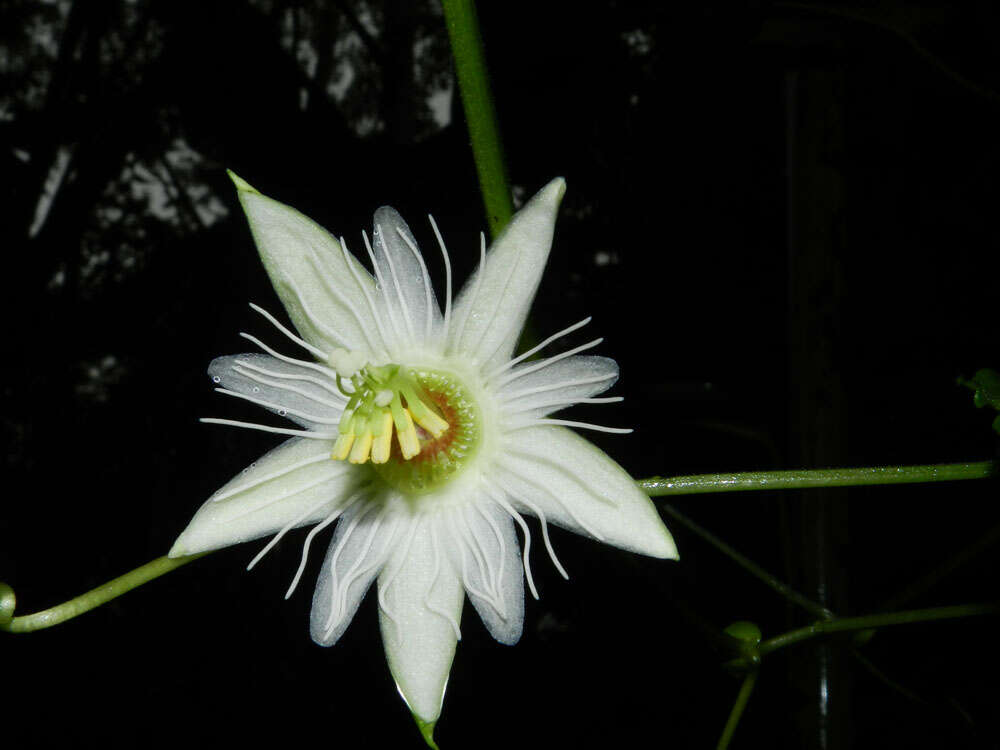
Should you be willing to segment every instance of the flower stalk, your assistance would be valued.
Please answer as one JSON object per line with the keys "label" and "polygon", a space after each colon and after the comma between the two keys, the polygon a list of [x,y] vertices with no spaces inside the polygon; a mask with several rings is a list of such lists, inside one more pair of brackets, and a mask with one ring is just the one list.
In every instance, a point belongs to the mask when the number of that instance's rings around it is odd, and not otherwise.
{"label": "flower stalk", "polygon": [[443,0],[443,8],[455,65],[457,79],[491,236],[495,238],[506,225],[514,213],[501,142],[497,115],[489,83],[484,50],[474,0]]}

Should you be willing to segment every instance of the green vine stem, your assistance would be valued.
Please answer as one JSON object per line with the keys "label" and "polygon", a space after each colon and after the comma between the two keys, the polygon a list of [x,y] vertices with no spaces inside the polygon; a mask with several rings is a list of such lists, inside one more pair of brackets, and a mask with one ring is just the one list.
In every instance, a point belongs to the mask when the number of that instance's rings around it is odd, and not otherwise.
{"label": "green vine stem", "polygon": [[997,461],[981,461],[961,463],[804,470],[761,471],[683,476],[667,478],[655,477],[638,481],[639,487],[651,497],[739,491],[804,489],[814,488],[917,483],[990,478],[998,474]]}
{"label": "green vine stem", "polygon": [[[819,637],[842,632],[873,630],[882,627],[975,616],[994,615],[1000,613],[1000,603],[986,603],[949,606],[848,617],[814,623],[761,641],[755,654],[759,658],[791,645]],[[755,669],[757,665],[750,659],[744,657],[729,661],[725,666],[738,669]]]}
{"label": "green vine stem", "polygon": [[458,83],[491,235],[495,238],[510,219],[513,211],[511,195],[505,167],[497,117],[490,88],[483,45],[474,0],[443,0],[442,4],[454,59]]}
{"label": "green vine stem", "polygon": [[730,713],[717,746],[717,750],[726,750],[734,734],[755,685],[757,675],[757,671],[750,671],[745,675],[736,699]]}
{"label": "green vine stem", "polygon": [[13,633],[24,633],[48,628],[74,618],[103,604],[135,588],[197,559],[209,553],[199,554],[177,558],[159,557],[144,565],[74,598],[53,607],[33,614],[14,617],[16,599],[13,589],[6,584],[0,582],[0,630]]}

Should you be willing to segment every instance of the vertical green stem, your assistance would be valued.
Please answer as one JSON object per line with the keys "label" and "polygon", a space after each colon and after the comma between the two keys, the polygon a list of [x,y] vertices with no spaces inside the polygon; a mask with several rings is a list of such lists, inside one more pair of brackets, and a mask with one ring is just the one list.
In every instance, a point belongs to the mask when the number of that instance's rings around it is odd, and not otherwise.
{"label": "vertical green stem", "polygon": [[497,118],[489,83],[482,40],[474,0],[442,0],[444,13],[454,59],[459,87],[491,235],[495,238],[511,218],[513,208],[501,143]]}
{"label": "vertical green stem", "polygon": [[754,687],[757,675],[757,671],[751,671],[745,677],[731,711],[717,746],[717,750],[726,750],[734,734]]}

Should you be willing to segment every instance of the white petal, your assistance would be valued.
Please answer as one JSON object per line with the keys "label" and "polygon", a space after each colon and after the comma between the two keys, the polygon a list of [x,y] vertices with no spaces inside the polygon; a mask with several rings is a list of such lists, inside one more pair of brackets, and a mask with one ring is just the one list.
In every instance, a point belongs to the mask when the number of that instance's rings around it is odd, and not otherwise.
{"label": "white petal", "polygon": [[464,594],[461,582],[444,551],[437,547],[444,537],[431,531],[437,520],[424,517],[414,521],[416,525],[409,534],[408,544],[398,545],[379,578],[381,631],[390,669],[400,692],[412,712],[424,722],[433,722],[438,718],[457,641],[455,625],[460,620]]}
{"label": "white petal", "polygon": [[269,355],[251,353],[218,357],[210,364],[208,372],[213,381],[222,388],[235,392],[281,416],[286,417],[311,430],[330,431],[332,427],[338,425],[346,400],[339,392],[333,380],[314,370],[279,360]]}
{"label": "white petal", "polygon": [[311,344],[327,351],[337,347],[370,352],[379,348],[377,329],[365,294],[374,295],[374,280],[354,257],[342,251],[340,243],[320,226],[296,210],[261,194],[241,179],[231,174],[262,260],[274,287],[300,335]]}
{"label": "white petal", "polygon": [[384,311],[383,320],[391,320],[394,328],[400,335],[397,346],[404,342],[425,347],[432,334],[441,323],[442,318],[428,274],[411,231],[398,212],[390,207],[383,206],[377,210],[374,217],[373,248],[378,273],[385,285],[380,291],[379,298]]}
{"label": "white petal", "polygon": [[370,585],[383,568],[393,548],[394,540],[398,539],[400,520],[389,516],[376,503],[363,499],[346,510],[338,522],[335,534],[321,569],[313,598],[310,623],[311,636],[316,643],[323,646],[333,645],[347,628]]}
{"label": "white petal", "polygon": [[652,503],[623,469],[595,446],[564,427],[538,426],[520,429],[507,434],[509,444],[505,450],[499,481],[512,497],[514,508],[537,515],[539,510],[550,521],[573,531],[628,550],[661,558],[678,558],[675,544]]}
{"label": "white petal", "polygon": [[476,502],[457,508],[447,522],[453,543],[449,545],[449,553],[453,565],[462,578],[467,594],[490,633],[501,643],[513,645],[520,639],[523,627],[524,609],[524,586],[520,550],[511,516],[498,505],[485,497]]}
{"label": "white petal", "polygon": [[[499,398],[504,401],[503,411],[505,415],[517,414],[519,418],[537,418],[566,407],[581,399],[591,397],[608,389],[616,382],[619,372],[618,364],[612,359],[598,356],[574,356],[545,365],[546,360],[526,363],[514,369],[509,376],[513,378],[498,390]],[[534,367],[538,368],[520,376],[517,374]]]}
{"label": "white petal", "polygon": [[235,477],[203,504],[170,550],[169,557],[183,556],[236,544],[275,533],[295,520],[295,527],[313,523],[327,516],[346,499],[363,474],[350,464],[329,459],[333,441],[296,438],[284,443],[266,454],[248,469]]}
{"label": "white petal", "polygon": [[488,370],[508,360],[515,347],[540,281],[550,249],[558,207],[565,190],[565,181],[558,177],[540,191],[515,215],[492,246],[487,256],[485,268],[479,270],[466,284],[456,302],[449,349],[471,355]]}

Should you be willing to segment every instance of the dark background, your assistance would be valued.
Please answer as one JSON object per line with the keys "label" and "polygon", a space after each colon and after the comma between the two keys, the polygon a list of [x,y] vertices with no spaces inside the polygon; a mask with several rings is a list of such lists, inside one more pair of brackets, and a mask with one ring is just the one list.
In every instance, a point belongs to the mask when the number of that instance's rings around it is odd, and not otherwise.
{"label": "dark background", "polygon": [[[576,415],[638,428],[632,437],[595,436],[635,477],[753,469],[983,460],[996,454],[989,412],[977,411],[954,377],[1000,363],[996,331],[1000,95],[995,3],[690,4],[481,2],[481,18],[512,182],[522,199],[559,173],[570,185],[532,321],[541,336],[593,314],[589,330],[622,365],[624,404]],[[271,437],[198,424],[197,417],[245,415],[213,394],[204,369],[214,355],[244,351],[239,330],[274,335],[245,303],[280,309],[258,260],[224,167],[356,243],[377,205],[390,203],[408,217],[424,247],[434,247],[424,215],[432,211],[447,239],[459,280],[472,269],[484,220],[457,95],[440,8],[425,1],[34,2],[0,1],[0,168],[4,352],[0,399],[5,486],[0,504],[0,576],[18,591],[20,614],[50,606],[164,553],[206,496],[276,442]],[[420,747],[417,731],[388,674],[370,600],[336,648],[321,650],[307,636],[310,589],[320,553],[291,602],[281,598],[300,555],[301,534],[291,536],[252,573],[242,571],[261,543],[221,551],[52,631],[0,638],[0,713],[10,747],[96,740],[107,746],[258,744]],[[437,736],[443,747],[713,747],[738,689],[710,635],[734,620],[754,619],[769,636],[810,621],[690,532],[672,522],[682,558],[679,564],[639,558],[557,530],[553,540],[572,578],[564,583],[542,553],[532,560],[543,599],[528,601],[524,638],[514,649],[496,645],[468,609]],[[995,599],[995,482],[826,491],[689,496],[673,505],[840,615],[880,611],[902,590],[965,551],[968,559],[934,586],[923,586],[897,606],[920,607]],[[792,647],[767,659],[733,747],[997,747],[996,620],[983,619],[886,629],[856,654],[844,643]]]}

